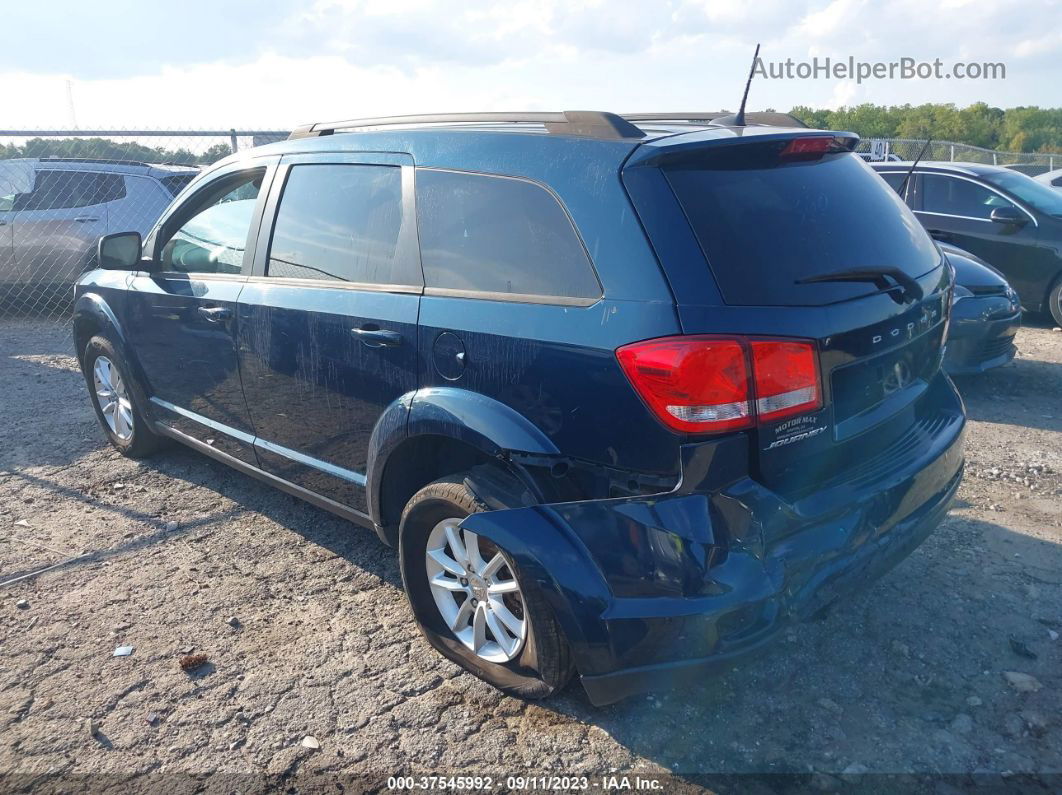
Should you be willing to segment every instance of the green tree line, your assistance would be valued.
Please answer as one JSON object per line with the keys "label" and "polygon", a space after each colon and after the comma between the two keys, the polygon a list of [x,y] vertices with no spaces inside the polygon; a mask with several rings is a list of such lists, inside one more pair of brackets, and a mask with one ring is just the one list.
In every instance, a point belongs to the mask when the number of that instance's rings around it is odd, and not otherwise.
{"label": "green tree line", "polygon": [[1002,109],[979,102],[964,108],[958,108],[953,104],[937,104],[882,106],[868,103],[834,110],[816,109],[805,106],[794,107],[790,113],[812,127],[857,132],[862,138],[925,138],[969,144],[999,151],[1020,152],[1062,153],[1062,108],[1041,108],[1033,106]]}
{"label": "green tree line", "polygon": [[62,157],[128,160],[156,163],[172,163],[192,165],[212,163],[231,153],[229,143],[219,143],[198,154],[184,148],[151,147],[132,141],[123,142],[98,137],[94,138],[32,138],[20,145],[0,145],[0,159],[27,157]]}

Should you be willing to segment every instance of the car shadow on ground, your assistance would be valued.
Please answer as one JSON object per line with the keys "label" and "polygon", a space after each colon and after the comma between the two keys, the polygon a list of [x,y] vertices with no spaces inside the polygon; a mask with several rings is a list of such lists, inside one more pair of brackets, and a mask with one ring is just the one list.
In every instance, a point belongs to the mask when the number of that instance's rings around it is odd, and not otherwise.
{"label": "car shadow on ground", "polygon": [[[153,457],[136,463],[141,468],[230,499],[236,507],[180,522],[176,529],[167,529],[167,522],[156,514],[102,501],[95,495],[59,483],[48,475],[17,471],[4,473],[9,477],[46,491],[56,499],[79,502],[133,520],[145,528],[145,532],[112,547],[90,550],[61,566],[67,569],[96,564],[114,557],[141,552],[155,545],[168,543],[178,538],[212,528],[223,529],[226,522],[248,512],[254,512],[301,536],[307,541],[330,551],[350,564],[370,571],[398,589],[402,587],[396,552],[380,542],[372,529],[362,528],[174,443]],[[4,572],[4,579],[21,576],[27,572]],[[125,479],[137,481],[137,475]]]}
{"label": "car shadow on ground", "polygon": [[351,564],[367,570],[398,589],[403,588],[397,560],[397,552],[380,541],[374,530],[352,523],[193,451],[176,444],[163,453],[142,462],[143,466],[190,485],[213,491],[231,500],[243,509],[260,514],[276,524],[301,536],[307,541],[327,550]]}

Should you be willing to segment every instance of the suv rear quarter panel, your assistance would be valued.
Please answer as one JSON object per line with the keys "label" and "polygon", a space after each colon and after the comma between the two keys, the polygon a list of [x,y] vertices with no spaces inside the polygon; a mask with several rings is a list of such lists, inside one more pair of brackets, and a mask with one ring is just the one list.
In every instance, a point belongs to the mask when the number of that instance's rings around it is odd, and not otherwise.
{"label": "suv rear quarter panel", "polygon": [[[548,136],[527,136],[514,148],[511,135],[456,133],[434,134],[435,146],[425,150],[410,141],[417,165],[525,178],[549,188],[568,212],[591,259],[603,288],[603,298],[588,305],[565,305],[561,302],[524,303],[493,295],[463,297],[426,294],[421,300],[419,346],[423,368],[420,387],[455,387],[484,395],[512,408],[539,429],[564,456],[641,472],[676,474],[680,437],[663,428],[651,415],[630,386],[615,360],[614,349],[632,341],[676,333],[679,329],[671,293],[620,180],[619,169],[631,145]],[[472,135],[482,139],[482,146],[470,149],[462,145]],[[462,354],[460,368],[452,367],[456,355]]]}

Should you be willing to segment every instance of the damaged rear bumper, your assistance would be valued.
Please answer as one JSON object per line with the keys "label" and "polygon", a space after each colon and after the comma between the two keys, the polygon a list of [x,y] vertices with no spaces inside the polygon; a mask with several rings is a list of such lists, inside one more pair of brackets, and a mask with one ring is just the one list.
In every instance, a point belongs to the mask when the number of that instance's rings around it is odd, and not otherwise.
{"label": "damaged rear bumper", "polygon": [[696,681],[714,669],[761,647],[790,622],[811,616],[841,596],[883,574],[917,547],[944,517],[962,478],[964,417],[957,394],[952,404],[911,431],[919,443],[873,453],[849,474],[809,494],[785,499],[749,477],[747,440],[741,435],[683,447],[683,483],[669,494],[537,506],[470,515],[462,525],[509,550],[523,578],[533,580],[551,606],[567,638],[590,701],[600,706],[642,691]]}

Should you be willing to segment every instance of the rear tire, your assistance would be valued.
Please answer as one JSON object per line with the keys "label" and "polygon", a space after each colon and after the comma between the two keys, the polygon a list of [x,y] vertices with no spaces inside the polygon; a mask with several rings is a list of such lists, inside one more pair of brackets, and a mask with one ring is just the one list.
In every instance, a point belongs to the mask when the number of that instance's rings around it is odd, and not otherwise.
{"label": "rear tire", "polygon": [[1049,311],[1056,325],[1062,327],[1062,277],[1055,284],[1049,292],[1048,305]]}
{"label": "rear tire", "polygon": [[[464,473],[436,481],[417,492],[404,509],[401,520],[399,547],[403,582],[416,622],[429,643],[447,658],[497,688],[513,696],[528,699],[546,698],[564,688],[574,671],[569,648],[550,607],[533,582],[522,576],[511,555],[492,543],[460,530],[456,525],[468,515],[489,510],[466,485]],[[456,534],[459,546],[468,546],[466,559],[477,561],[468,577],[459,577],[460,567],[454,569],[458,556],[445,531]],[[429,584],[429,576],[446,580],[448,590]],[[483,611],[482,634],[477,636],[473,627]],[[445,569],[434,561],[441,560],[440,553],[446,556]],[[498,570],[490,572],[490,561],[497,561]],[[479,573],[491,572],[482,580]],[[458,583],[468,583],[463,590]]]}
{"label": "rear tire", "polygon": [[96,415],[110,443],[122,454],[131,458],[141,458],[151,455],[164,446],[167,440],[154,432],[143,411],[144,392],[134,378],[126,359],[114,344],[104,336],[93,336],[87,344],[82,361],[82,368]]}

